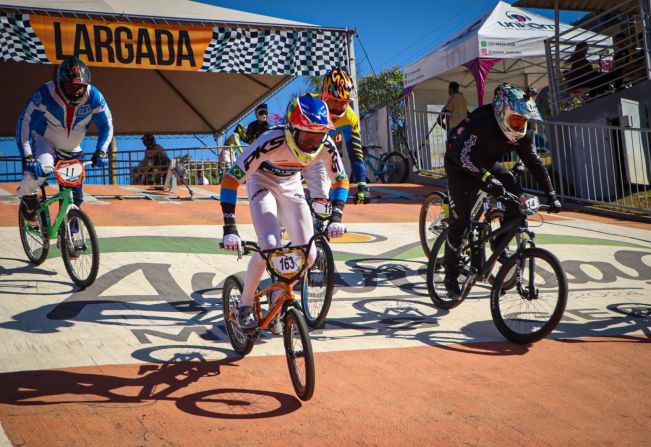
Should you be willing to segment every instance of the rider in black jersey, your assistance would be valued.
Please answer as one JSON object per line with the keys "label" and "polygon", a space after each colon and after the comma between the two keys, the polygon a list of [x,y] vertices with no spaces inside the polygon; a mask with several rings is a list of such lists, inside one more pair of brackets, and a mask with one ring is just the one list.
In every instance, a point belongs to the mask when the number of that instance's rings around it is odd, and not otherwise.
{"label": "rider in black jersey", "polygon": [[[482,189],[494,196],[502,196],[506,190],[520,196],[523,192],[512,174],[502,165],[497,163],[512,151],[516,151],[527,168],[531,171],[537,182],[544,190],[550,205],[550,212],[560,212],[561,204],[557,198],[549,176],[542,162],[532,146],[531,133],[527,132],[527,120],[542,120],[534,101],[518,87],[508,84],[502,84],[496,88],[493,103],[481,106],[471,113],[452,131],[445,157],[445,170],[447,175],[450,200],[450,220],[444,260],[446,274],[444,282],[449,298],[458,298],[461,294],[457,278],[459,274],[459,250],[464,232],[470,223],[470,212],[479,190]],[[519,210],[515,204],[507,203],[503,224],[507,224],[520,217]]]}

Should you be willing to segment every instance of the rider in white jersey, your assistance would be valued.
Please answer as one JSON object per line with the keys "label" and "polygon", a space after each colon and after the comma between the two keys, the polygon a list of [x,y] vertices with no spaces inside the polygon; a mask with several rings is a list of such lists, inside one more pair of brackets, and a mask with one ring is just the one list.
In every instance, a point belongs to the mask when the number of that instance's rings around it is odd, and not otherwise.
{"label": "rider in white jersey", "polygon": [[[220,198],[224,219],[224,247],[228,250],[241,250],[241,243],[235,221],[235,209],[238,186],[246,181],[251,214],[259,245],[264,250],[278,247],[281,242],[279,215],[293,243],[299,245],[307,244],[313,235],[313,224],[310,210],[304,196],[300,173],[314,169],[324,169],[332,182],[331,198],[333,211],[328,230],[328,237],[340,237],[346,231],[341,220],[344,205],[348,195],[348,181],[342,161],[327,131],[334,128],[328,114],[327,106],[322,100],[306,95],[290,101],[287,113],[287,124],[284,128],[269,130],[256,139],[237,159],[233,166],[222,180]],[[249,262],[238,311],[238,322],[243,329],[254,329],[258,323],[252,307],[254,294],[264,273],[265,264],[261,256],[256,253]],[[313,245],[308,255],[308,265],[312,265],[316,257],[316,250]],[[328,197],[328,189],[317,195]],[[324,164],[316,163],[320,159]]]}

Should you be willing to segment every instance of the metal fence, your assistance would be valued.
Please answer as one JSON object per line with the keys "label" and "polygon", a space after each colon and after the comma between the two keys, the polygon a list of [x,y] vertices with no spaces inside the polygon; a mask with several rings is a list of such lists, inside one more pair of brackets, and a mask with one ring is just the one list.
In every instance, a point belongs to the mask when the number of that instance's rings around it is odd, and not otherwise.
{"label": "metal fence", "polygon": [[[88,169],[85,184],[130,184],[161,185],[165,179],[169,164],[169,160],[176,159],[184,165],[187,171],[186,177],[189,184],[196,184],[198,180],[198,171],[203,171],[203,176],[212,184],[220,183],[224,168],[230,165],[230,160],[234,160],[236,155],[231,147],[227,146],[214,147],[163,149],[165,156],[156,155],[152,156],[146,155],[146,150],[118,151],[109,157],[109,167],[102,169]],[[22,165],[20,157],[0,157],[0,182],[19,182],[22,177]]]}
{"label": "metal fence", "polygon": [[551,104],[553,115],[580,107],[584,104],[635,84],[649,78],[646,54],[649,50],[645,42],[649,31],[640,14],[640,0],[623,0],[613,3],[613,8],[590,18],[573,27],[546,41],[546,53],[550,76]]}
{"label": "metal fence", "polygon": [[[651,130],[629,127],[553,122],[536,123],[533,145],[544,163],[560,196],[584,204],[598,204],[618,210],[651,213]],[[413,110],[407,109],[406,114],[407,127],[406,131],[409,147],[417,153],[419,172],[423,175],[443,180],[445,176],[443,165],[447,137],[445,129],[436,124],[442,114],[437,112]],[[527,190],[541,192],[531,176],[527,174],[523,179],[523,184]],[[514,151],[502,160],[507,164],[518,159]]]}

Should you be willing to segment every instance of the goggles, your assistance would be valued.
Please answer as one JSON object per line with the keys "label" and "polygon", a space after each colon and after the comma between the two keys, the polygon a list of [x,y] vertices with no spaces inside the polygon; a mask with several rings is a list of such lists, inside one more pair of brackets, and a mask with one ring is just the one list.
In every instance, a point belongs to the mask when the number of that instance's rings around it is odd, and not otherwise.
{"label": "goggles", "polygon": [[516,131],[521,132],[525,130],[527,124],[528,118],[522,115],[513,113],[507,116],[507,122],[510,128]]}
{"label": "goggles", "polygon": [[311,132],[300,130],[297,133],[295,140],[296,144],[300,150],[307,153],[311,153],[319,149],[327,137],[327,133],[315,132]]}

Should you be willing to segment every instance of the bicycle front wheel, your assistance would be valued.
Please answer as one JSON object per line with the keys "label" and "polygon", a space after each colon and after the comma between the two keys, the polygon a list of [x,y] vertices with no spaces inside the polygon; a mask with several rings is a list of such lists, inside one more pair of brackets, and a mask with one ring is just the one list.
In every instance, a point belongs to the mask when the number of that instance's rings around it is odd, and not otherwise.
{"label": "bicycle front wheel", "polygon": [[386,173],[380,177],[382,181],[388,183],[404,183],[406,180],[409,173],[409,166],[407,158],[399,152],[391,152],[391,153],[383,155],[383,161],[382,170]]}
{"label": "bicycle front wheel", "polygon": [[93,284],[97,276],[100,260],[99,245],[94,227],[88,215],[84,212],[78,209],[71,209],[68,213],[69,230],[64,224],[61,229],[62,238],[61,249],[62,256],[65,267],[70,277],[75,284],[81,288],[85,288]]}
{"label": "bicycle front wheel", "polygon": [[251,352],[254,344],[254,339],[243,332],[240,328],[237,319],[237,311],[240,301],[243,288],[243,280],[240,275],[231,275],[225,281],[222,288],[222,305],[225,329],[235,352],[240,355],[244,356]]}
{"label": "bicycle front wheel", "polygon": [[[548,335],[558,324],[565,310],[568,292],[567,279],[558,259],[549,251],[539,248],[528,248],[509,259],[498,272],[491,293],[491,314],[496,327],[503,336],[514,343],[524,344],[536,342]],[[512,270],[515,270],[515,287],[507,289],[504,285]]]}
{"label": "bicycle front wheel", "polygon": [[426,197],[421,207],[419,217],[419,234],[421,246],[427,258],[430,256],[431,248],[441,232],[445,220],[443,216],[443,205],[445,194],[438,192],[433,192]]}
{"label": "bicycle front wheel", "polygon": [[300,400],[307,401],[313,396],[315,385],[315,368],[312,348],[306,325],[302,315],[296,308],[290,307],[286,313],[284,319],[284,346],[290,375],[294,389]]}
{"label": "bicycle front wheel", "polygon": [[[445,309],[451,309],[457,307],[464,299],[453,299],[449,298],[444,284],[445,270],[443,263],[444,252],[446,243],[448,230],[444,229],[439,235],[434,244],[428,261],[427,270],[427,280],[428,293],[432,301],[438,308]],[[458,279],[463,283],[465,280],[465,275],[461,274]]]}
{"label": "bicycle front wheel", "polygon": [[317,257],[314,263],[305,275],[302,281],[301,306],[307,323],[311,328],[319,328],[323,326],[328,312],[331,305],[334,286],[335,272],[333,253],[327,242],[321,239],[316,241]]}
{"label": "bicycle front wheel", "polygon": [[25,204],[21,201],[19,209],[19,216],[18,223],[21,242],[26,255],[31,262],[36,265],[40,265],[44,262],[48,255],[50,242],[46,227],[46,218],[45,213],[40,213],[36,216],[37,226],[33,227],[26,222],[23,216]]}

